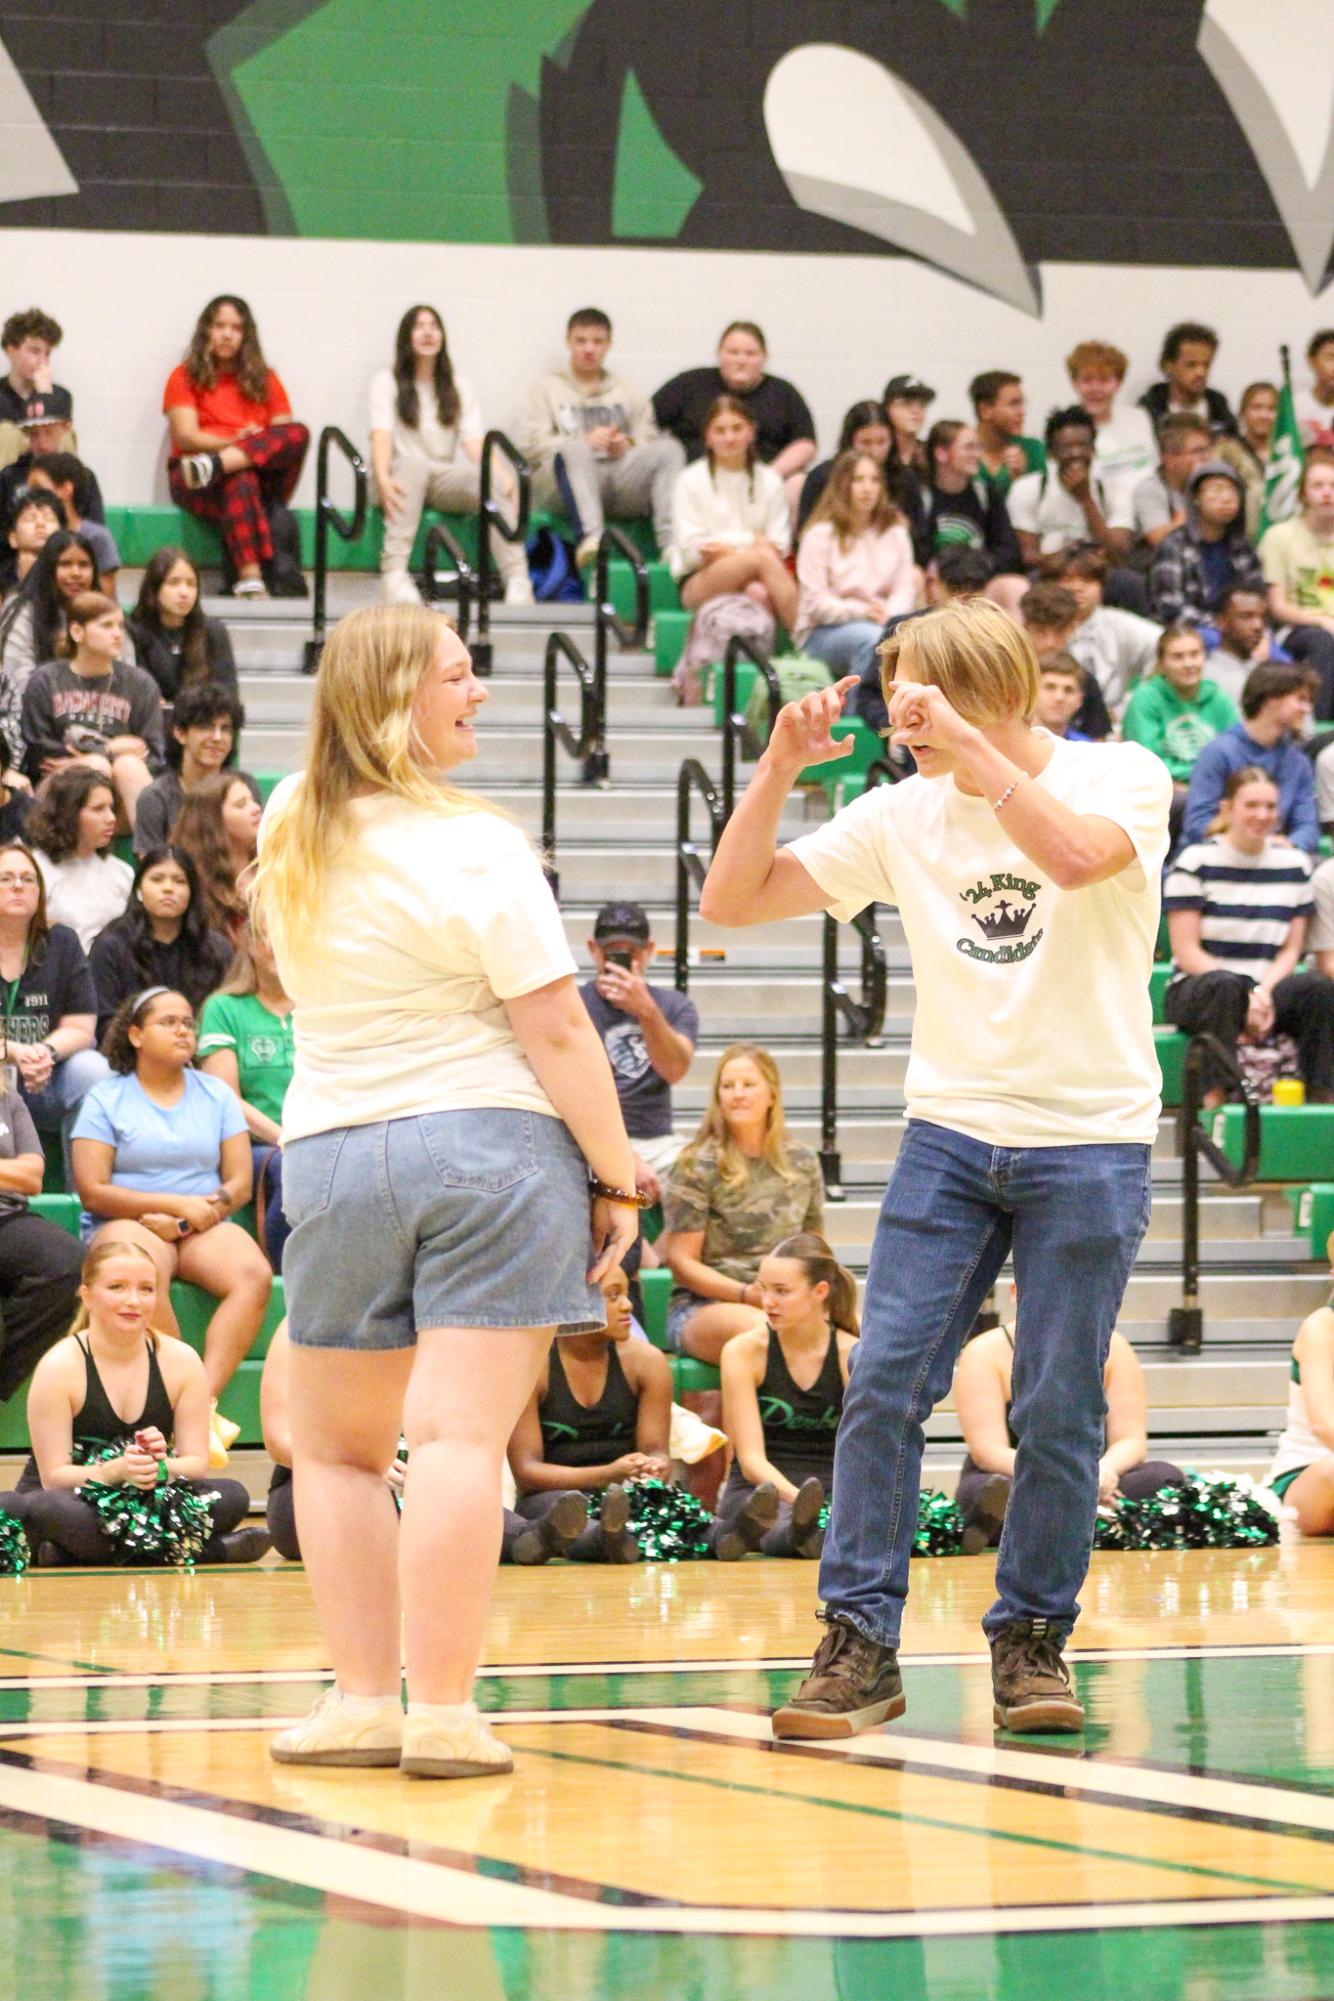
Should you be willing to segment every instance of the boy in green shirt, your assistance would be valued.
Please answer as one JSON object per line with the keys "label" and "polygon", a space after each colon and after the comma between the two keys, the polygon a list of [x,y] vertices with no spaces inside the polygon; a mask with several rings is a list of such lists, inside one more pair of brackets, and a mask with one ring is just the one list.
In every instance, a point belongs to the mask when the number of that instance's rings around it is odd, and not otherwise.
{"label": "boy in green shirt", "polygon": [[1174,834],[1184,808],[1184,800],[1194,765],[1205,745],[1238,719],[1234,702],[1217,684],[1204,678],[1205,646],[1196,630],[1174,625],[1165,629],[1158,640],[1155,672],[1134,688],[1122,720],[1122,738],[1144,745],[1166,764],[1174,782],[1172,822]]}

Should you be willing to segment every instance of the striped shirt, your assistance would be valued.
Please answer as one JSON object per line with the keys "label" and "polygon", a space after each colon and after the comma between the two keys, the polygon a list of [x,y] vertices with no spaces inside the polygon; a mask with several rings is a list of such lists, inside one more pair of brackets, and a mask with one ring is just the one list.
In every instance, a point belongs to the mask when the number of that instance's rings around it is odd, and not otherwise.
{"label": "striped shirt", "polygon": [[1168,871],[1164,888],[1164,911],[1194,910],[1201,914],[1201,946],[1222,968],[1254,976],[1281,951],[1294,918],[1311,916],[1314,906],[1310,884],[1311,860],[1300,850],[1270,842],[1259,856],[1245,855],[1218,836],[1182,849]]}

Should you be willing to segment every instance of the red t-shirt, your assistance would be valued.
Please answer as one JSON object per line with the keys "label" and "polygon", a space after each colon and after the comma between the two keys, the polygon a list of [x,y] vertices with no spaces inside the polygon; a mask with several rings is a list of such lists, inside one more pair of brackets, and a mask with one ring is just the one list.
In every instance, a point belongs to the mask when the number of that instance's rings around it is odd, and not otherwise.
{"label": "red t-shirt", "polygon": [[175,407],[194,406],[202,431],[230,438],[250,424],[269,425],[277,414],[287,414],[290,410],[289,398],[277,374],[270,369],[267,379],[267,395],[263,402],[252,401],[241,393],[234,371],[220,372],[212,388],[203,390],[191,382],[183,365],[177,365],[169,378],[164,391],[163,412]]}

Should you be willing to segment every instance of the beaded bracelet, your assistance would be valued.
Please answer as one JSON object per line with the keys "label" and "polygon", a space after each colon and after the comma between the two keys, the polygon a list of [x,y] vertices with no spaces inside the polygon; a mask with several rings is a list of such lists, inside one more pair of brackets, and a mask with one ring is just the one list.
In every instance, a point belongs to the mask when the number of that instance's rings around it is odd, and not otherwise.
{"label": "beaded bracelet", "polygon": [[615,1204],[634,1207],[641,1210],[654,1206],[651,1199],[637,1190],[628,1191],[603,1182],[596,1177],[590,1175],[590,1191],[593,1196]]}
{"label": "beaded bracelet", "polygon": [[1022,773],[1005,790],[993,804],[992,811],[998,813],[1007,803],[1022,781]]}

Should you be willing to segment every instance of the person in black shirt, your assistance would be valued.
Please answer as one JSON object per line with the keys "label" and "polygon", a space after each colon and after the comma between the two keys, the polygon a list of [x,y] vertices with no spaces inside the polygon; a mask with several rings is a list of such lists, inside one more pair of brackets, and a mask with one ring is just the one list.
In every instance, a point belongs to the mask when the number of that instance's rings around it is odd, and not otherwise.
{"label": "person in black shirt", "polygon": [[[14,1067],[17,1087],[39,1131],[54,1136],[70,1126],[85,1093],[110,1073],[106,1059],[92,1047],[98,1002],[88,962],[72,929],[48,923],[43,883],[34,854],[24,843],[12,841],[0,846],[0,994],[4,1002],[3,1062]],[[67,1180],[70,1180],[66,1131]]]}
{"label": "person in black shirt", "polygon": [[656,952],[646,911],[634,903],[608,903],[598,913],[588,945],[596,977],[581,988],[581,997],[607,1051],[627,1131],[636,1155],[637,1187],[656,1201],[659,1194],[658,1175],[669,1169],[684,1143],[672,1134],[671,1088],[686,1077],[699,1033],[698,1009],[672,986],[650,987],[644,977]]}
{"label": "person in black shirt", "polygon": [[736,321],[723,330],[716,366],[686,370],[665,383],[653,396],[654,415],[659,428],[677,436],[692,461],[703,455],[705,418],[712,404],[721,395],[731,395],[744,405],[755,426],[757,457],[794,486],[789,496],[795,505],[801,486],[795,477],[809,466],[815,455],[815,427],[808,406],[795,387],[784,379],[766,374],[767,348],[763,334],[755,323]]}
{"label": "person in black shirt", "polygon": [[1152,384],[1139,399],[1157,431],[1167,416],[1181,411],[1203,418],[1213,436],[1236,437],[1238,425],[1224,394],[1208,385],[1208,377],[1219,345],[1216,331],[1199,323],[1183,322],[1174,326],[1165,334],[1159,359],[1164,378]]}
{"label": "person in black shirt", "polygon": [[206,998],[220,986],[233,956],[226,936],[208,926],[194,863],[184,849],[163,843],[151,847],[139,858],[126,911],[102,930],[93,942],[88,958],[97,996],[99,1042],[121,1003],[143,989],[158,985],[183,994],[197,1013]]}
{"label": "person in black shirt", "polygon": [[[166,737],[167,768],[139,796],[135,813],[134,842],[137,853],[166,841],[179,816],[186,795],[210,776],[234,768],[237,742],[246,715],[233,687],[206,682],[183,687],[175,700]],[[255,780],[239,772],[257,802],[260,796]]]}
{"label": "person in black shirt", "polygon": [[35,306],[9,315],[0,331],[0,343],[8,371],[0,383],[0,422],[20,423],[30,398],[54,391],[50,357],[63,338],[63,329],[52,317]]}
{"label": "person in black shirt", "polygon": [[0,510],[0,601],[25,581],[49,537],[64,526],[63,512],[56,496],[47,489],[25,486],[18,487],[6,509]]}
{"label": "person in black shirt", "polygon": [[803,481],[795,526],[798,537],[825,490],[836,458],[849,449],[872,458],[885,469],[891,500],[911,517],[911,512],[895,489],[894,480],[906,470],[899,464],[889,466],[893,439],[883,406],[872,398],[852,404],[844,417],[836,454],[812,467]]}
{"label": "person in black shirt", "polygon": [[237,674],[230,636],[223,621],[203,614],[199,573],[194,561],[182,548],[172,545],[157,550],[145,568],[138,599],[128,622],[135,643],[138,662],[157,682],[165,703],[172,703],[180,690],[206,683],[224,688],[236,697]]}
{"label": "person in black shirt", "polygon": [[25,1103],[15,1090],[0,1092],[0,1400],[10,1400],[46,1350],[66,1332],[76,1307],[80,1270],[80,1248],[75,1238],[52,1222],[29,1211],[29,1198],[41,1192],[45,1169],[42,1145]]}
{"label": "person in black shirt", "polygon": [[978,476],[980,449],[975,427],[957,420],[940,420],[932,427],[927,440],[931,479],[924,493],[924,519],[915,552],[923,567],[945,547],[958,544],[988,551],[998,573],[987,593],[1012,608],[998,585],[1002,577],[1015,578],[1014,604],[1026,588],[1018,542],[1001,495]]}
{"label": "person in black shirt", "polygon": [[[15,425],[22,434],[20,451],[0,473],[0,514],[11,504],[14,494],[27,483],[34,461],[46,454],[74,453],[75,447],[72,400],[67,390],[57,387],[47,392],[31,395],[18,413],[0,417],[0,422]],[[82,512],[89,521],[102,526],[105,521],[105,505],[95,474],[87,467]]]}

